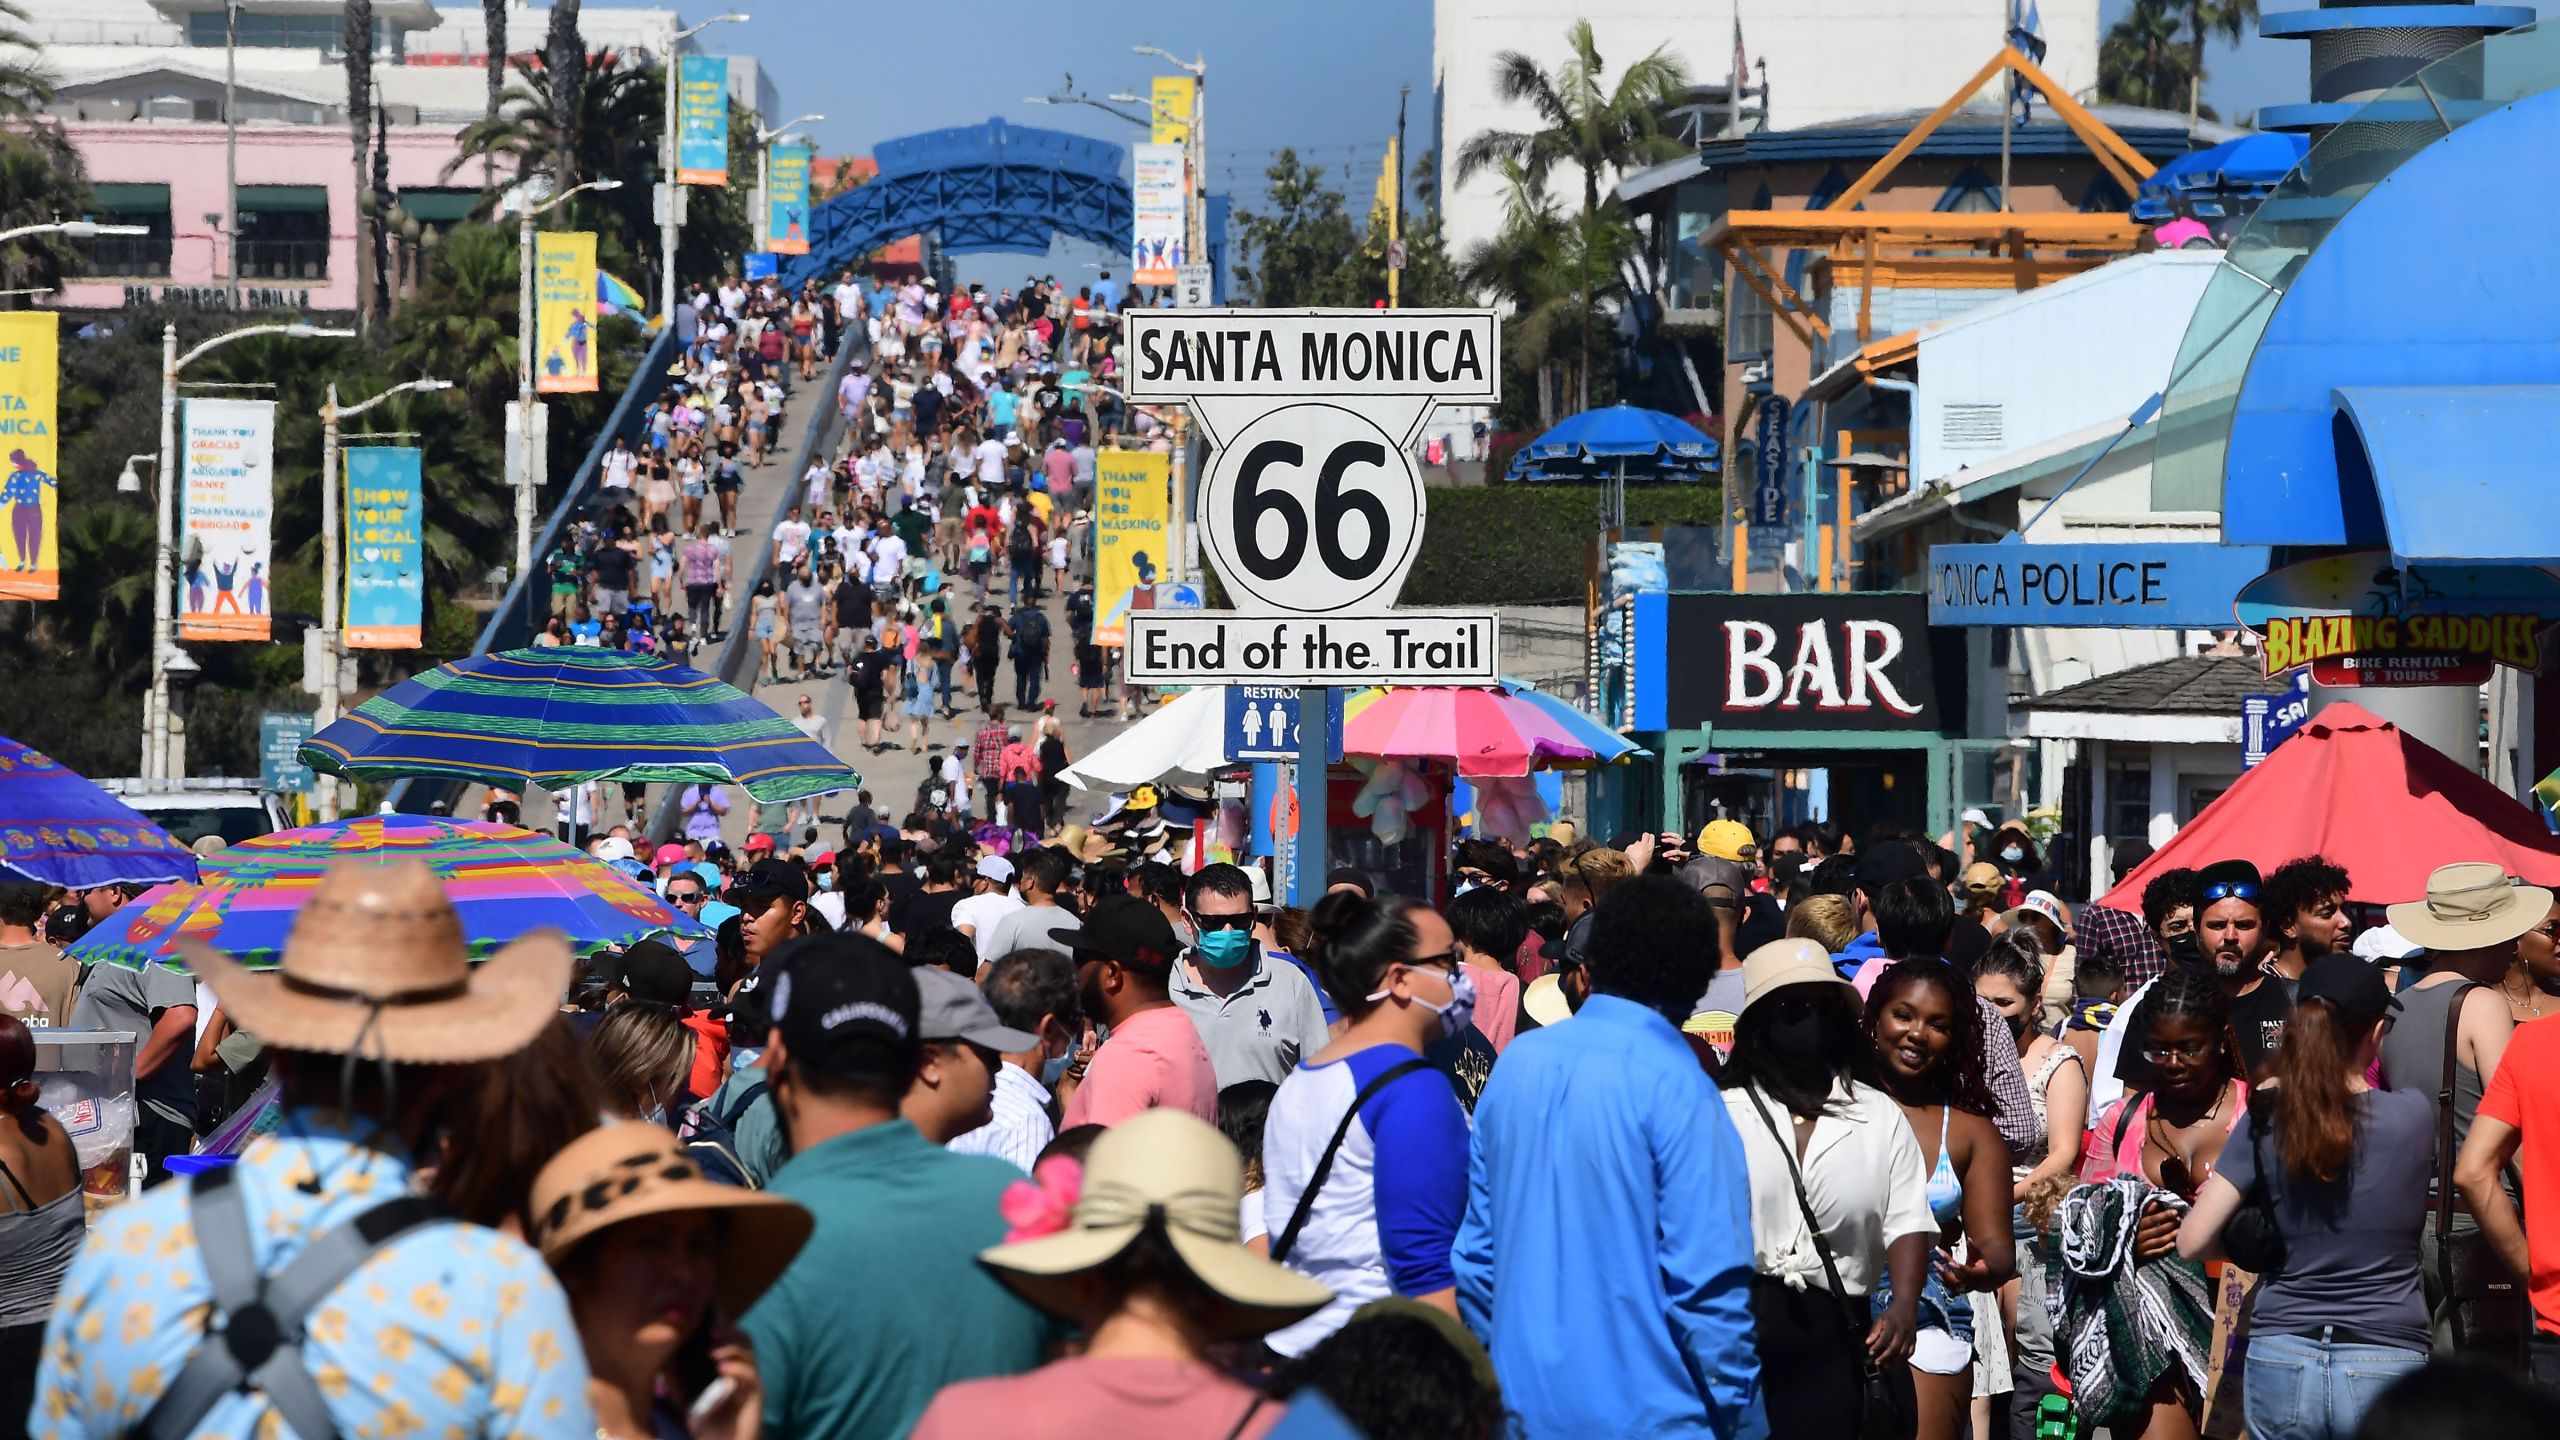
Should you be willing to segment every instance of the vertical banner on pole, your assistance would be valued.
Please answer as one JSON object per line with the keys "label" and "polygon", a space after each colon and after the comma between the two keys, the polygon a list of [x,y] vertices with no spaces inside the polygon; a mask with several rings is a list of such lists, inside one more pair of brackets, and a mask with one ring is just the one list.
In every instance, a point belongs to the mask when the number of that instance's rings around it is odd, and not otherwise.
{"label": "vertical banner on pole", "polygon": [[345,469],[345,642],[350,648],[414,649],[422,644],[423,592],[423,520],[421,451],[413,447],[361,447],[344,449]]}
{"label": "vertical banner on pole", "polygon": [[536,236],[535,279],[537,330],[536,390],[546,393],[589,393],[597,391],[595,324],[597,285],[594,232],[545,232]]}
{"label": "vertical banner on pole", "polygon": [[1179,279],[1179,268],[1189,261],[1185,245],[1184,154],[1182,146],[1167,144],[1142,144],[1134,146],[1132,270],[1134,284],[1171,285]]}
{"label": "vertical banner on pole", "polygon": [[49,312],[0,313],[0,458],[6,458],[5,479],[0,479],[0,507],[8,511],[7,549],[0,567],[0,600],[54,600],[60,595],[57,526],[59,507],[57,417],[59,316]]}
{"label": "vertical banner on pole", "polygon": [[1197,81],[1193,76],[1154,76],[1151,94],[1151,143],[1180,146],[1187,143],[1190,137]]}
{"label": "vertical banner on pole", "polygon": [[727,57],[679,56],[678,137],[678,184],[724,186],[728,183],[729,133],[729,90]]}
{"label": "vertical banner on pole", "polygon": [[1167,545],[1171,456],[1162,452],[1106,450],[1098,456],[1096,486],[1097,646],[1123,645],[1127,618],[1132,609],[1152,608],[1156,584],[1163,571]]}
{"label": "vertical banner on pole", "polygon": [[204,641],[264,641],[270,639],[274,401],[190,398],[183,405],[180,482],[184,508],[179,638]]}
{"label": "vertical banner on pole", "polygon": [[812,149],[805,144],[771,146],[768,157],[768,230],[771,253],[798,256],[809,252],[810,182]]}

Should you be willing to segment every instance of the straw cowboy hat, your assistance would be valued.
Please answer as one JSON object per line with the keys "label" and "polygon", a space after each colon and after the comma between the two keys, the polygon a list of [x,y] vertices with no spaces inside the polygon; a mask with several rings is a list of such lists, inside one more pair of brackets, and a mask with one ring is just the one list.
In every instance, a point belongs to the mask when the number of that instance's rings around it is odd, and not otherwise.
{"label": "straw cowboy hat", "polygon": [[2542,922],[2554,903],[2551,889],[2514,883],[2499,864],[2488,862],[2462,862],[2439,867],[2429,874],[2424,900],[2387,906],[2388,924],[2410,942],[2434,952],[2481,949],[2515,940]]}
{"label": "straw cowboy hat", "polygon": [[804,1245],[814,1227],[812,1214],[795,1200],[708,1180],[667,1128],[639,1122],[617,1122],[589,1132],[562,1149],[540,1170],[531,1187],[529,1239],[554,1266],[586,1239],[614,1225],[649,1216],[690,1211],[727,1212],[717,1260],[719,1302],[726,1317],[739,1317],[779,1278]]}
{"label": "straw cowboy hat", "polygon": [[460,919],[433,872],[422,862],[347,859],[329,868],[296,915],[278,970],[255,973],[201,942],[182,942],[177,949],[235,1024],[274,1048],[422,1064],[462,1064],[498,1058],[518,1052],[552,1020],[570,977],[573,958],[564,937],[548,929],[523,936],[477,966],[469,963]]}
{"label": "straw cowboy hat", "polygon": [[1310,1315],[1333,1299],[1327,1287],[1243,1248],[1239,1221],[1243,1169],[1236,1150],[1219,1131],[1187,1112],[1153,1108],[1117,1125],[1096,1140],[1083,1167],[1081,1187],[1064,1230],[987,1250],[978,1257],[999,1279],[1036,1306],[1065,1318],[1079,1319],[1075,1280],[1115,1260],[1152,1225],[1160,1225],[1171,1247],[1203,1289],[1220,1302],[1211,1320],[1217,1339],[1258,1337]]}

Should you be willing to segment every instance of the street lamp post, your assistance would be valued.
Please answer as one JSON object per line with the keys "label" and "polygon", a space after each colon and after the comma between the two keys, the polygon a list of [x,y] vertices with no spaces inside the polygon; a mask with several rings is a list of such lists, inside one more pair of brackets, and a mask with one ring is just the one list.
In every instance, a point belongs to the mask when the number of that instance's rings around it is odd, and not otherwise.
{"label": "street lamp post", "polygon": [[663,193],[659,207],[661,258],[660,319],[672,327],[676,302],[676,256],[682,188],[678,181],[678,126],[681,68],[676,49],[683,41],[718,23],[745,23],[750,17],[744,13],[728,12],[679,31],[670,26],[662,64],[662,87],[665,93],[660,158]]}
{"label": "street lamp post", "polygon": [[[433,378],[406,381],[353,406],[339,406],[335,381],[328,382],[322,413],[323,429],[321,470],[322,632],[323,665],[320,680],[317,724],[323,728],[337,720],[341,701],[339,678],[342,638],[340,588],[340,485],[338,455],[341,420],[360,414],[401,393],[442,391],[453,388],[451,382]],[[319,817],[324,821],[335,821],[347,796],[342,793],[349,782],[333,776],[322,785]]]}
{"label": "street lamp post", "polygon": [[173,780],[168,753],[171,662],[178,657],[174,636],[173,597],[173,544],[177,482],[174,477],[179,376],[185,366],[219,346],[258,335],[284,335],[296,338],[355,338],[356,331],[297,323],[251,325],[219,334],[180,354],[177,327],[174,323],[164,326],[159,448],[155,472],[158,494],[153,605],[152,683],[145,711],[142,764],[143,778],[157,783]]}
{"label": "street lamp post", "polygon": [[619,189],[620,179],[604,178],[585,182],[541,201],[522,188],[515,192],[519,214],[518,439],[510,482],[515,486],[516,573],[530,594],[534,511],[535,377],[535,309],[534,288],[536,219],[581,192]]}
{"label": "street lamp post", "polygon": [[814,113],[800,116],[771,128],[758,127],[756,138],[757,176],[754,192],[754,232],[758,238],[758,252],[769,251],[771,247],[768,163],[768,146],[801,125],[822,122],[826,116]]}

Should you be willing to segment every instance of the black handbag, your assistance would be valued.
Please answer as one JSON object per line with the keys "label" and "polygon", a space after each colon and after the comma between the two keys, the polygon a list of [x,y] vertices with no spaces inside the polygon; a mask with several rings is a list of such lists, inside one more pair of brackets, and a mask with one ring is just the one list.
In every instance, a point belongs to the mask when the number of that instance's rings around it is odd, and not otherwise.
{"label": "black handbag", "polygon": [[2438,1275],[2456,1350],[2517,1373],[2523,1373],[2532,1327],[2526,1289],[2477,1228],[2457,1233],[2452,1227],[2457,1207],[2469,1212],[2453,1181],[2456,1054],[2459,1018],[2470,990],[2487,988],[2466,982],[2447,1005],[2443,1068],[2437,1100],[2436,1190],[2431,1221],[2437,1246]]}
{"label": "black handbag", "polygon": [[2222,1248],[2230,1260],[2244,1270],[2264,1277],[2280,1271],[2288,1255],[2288,1243],[2279,1225],[2267,1176],[2265,1140],[2267,1128],[2254,1113],[2251,1118],[2252,1182],[2240,1205],[2227,1220],[2221,1233]]}
{"label": "black handbag", "polygon": [[[1908,1386],[1897,1387],[1873,1361],[1866,1345],[1871,1324],[1858,1320],[1853,1307],[1847,1337],[1851,1353],[1857,1357],[1862,1375],[1862,1422],[1859,1440],[1909,1440],[1917,1430],[1916,1398]],[[1744,1090],[1784,1156],[1800,1210],[1833,1296],[1852,1308],[1860,1299],[1845,1292],[1831,1248],[1811,1204],[1797,1161],[1791,1137],[1777,1124],[1755,1090]]]}

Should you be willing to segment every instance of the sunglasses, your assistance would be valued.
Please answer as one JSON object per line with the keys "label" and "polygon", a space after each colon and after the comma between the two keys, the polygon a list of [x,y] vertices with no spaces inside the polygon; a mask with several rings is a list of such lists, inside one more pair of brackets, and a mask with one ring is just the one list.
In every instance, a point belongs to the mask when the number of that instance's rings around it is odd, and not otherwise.
{"label": "sunglasses", "polygon": [[2255,902],[2259,897],[2259,886],[2256,882],[2235,880],[2208,883],[2201,888],[2199,894],[2200,903],[2207,904],[2226,898],[2233,898]]}
{"label": "sunglasses", "polygon": [[670,891],[666,897],[669,903],[683,905],[704,903],[707,897],[705,893],[697,890],[681,892]]}
{"label": "sunglasses", "polygon": [[1199,929],[1205,932],[1210,931],[1239,930],[1250,929],[1254,922],[1254,916],[1249,914],[1198,916],[1193,917]]}

